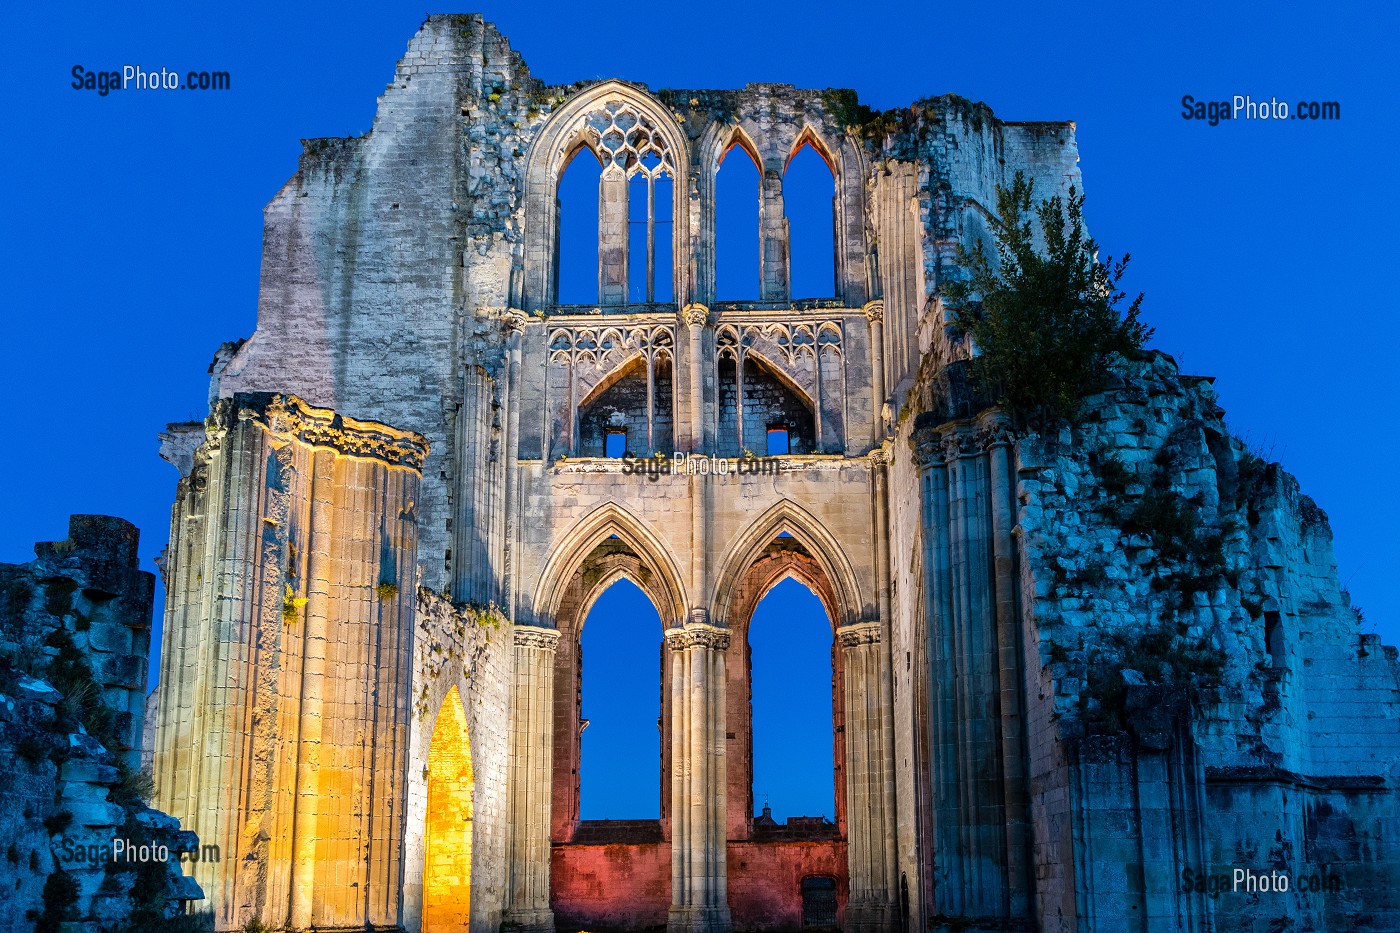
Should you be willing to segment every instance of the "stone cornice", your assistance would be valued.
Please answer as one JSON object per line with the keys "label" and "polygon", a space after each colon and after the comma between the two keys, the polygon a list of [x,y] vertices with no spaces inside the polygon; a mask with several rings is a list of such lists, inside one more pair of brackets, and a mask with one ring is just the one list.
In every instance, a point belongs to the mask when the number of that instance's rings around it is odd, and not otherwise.
{"label": "stone cornice", "polygon": [[728,648],[730,641],[730,633],[728,629],[707,624],[691,623],[682,628],[668,630],[665,634],[666,646],[673,651],[699,647],[722,651]]}
{"label": "stone cornice", "polygon": [[550,651],[554,651],[561,635],[557,629],[534,626],[517,625],[513,632],[513,642],[514,646]]}
{"label": "stone cornice", "polygon": [[315,407],[292,395],[256,393],[240,393],[235,396],[223,412],[216,410],[210,420],[224,416],[229,424],[234,421],[254,423],[271,434],[299,442],[311,447],[333,450],[343,455],[378,460],[392,466],[402,466],[421,472],[429,447],[425,438],[415,432],[397,429],[381,423],[354,419],[329,409]]}
{"label": "stone cornice", "polygon": [[843,648],[852,648],[864,645],[879,644],[882,638],[881,625],[878,621],[872,621],[840,626],[836,632],[839,642]]}

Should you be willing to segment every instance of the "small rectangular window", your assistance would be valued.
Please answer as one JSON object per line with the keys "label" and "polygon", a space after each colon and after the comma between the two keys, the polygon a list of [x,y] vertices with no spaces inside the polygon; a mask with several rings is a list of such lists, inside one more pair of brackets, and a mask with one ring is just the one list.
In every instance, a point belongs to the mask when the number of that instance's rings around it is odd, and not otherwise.
{"label": "small rectangular window", "polygon": [[621,430],[609,430],[605,436],[605,456],[611,458],[622,458],[626,451],[626,432]]}
{"label": "small rectangular window", "polygon": [[767,452],[768,456],[786,455],[790,453],[789,431],[787,425],[770,425],[767,430]]}

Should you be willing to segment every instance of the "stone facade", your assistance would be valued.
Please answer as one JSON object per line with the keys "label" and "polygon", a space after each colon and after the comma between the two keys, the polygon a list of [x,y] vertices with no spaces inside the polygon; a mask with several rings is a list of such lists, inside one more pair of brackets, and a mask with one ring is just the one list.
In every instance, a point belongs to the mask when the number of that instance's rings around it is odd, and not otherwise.
{"label": "stone facade", "polygon": [[[170,426],[162,450],[180,468],[154,757],[160,804],[239,857],[199,873],[223,931],[257,920],[277,929],[447,929],[468,915],[475,929],[797,929],[806,882],[835,883],[838,921],[846,930],[1243,930],[1265,915],[1306,928],[1394,929],[1397,754],[1395,654],[1360,637],[1337,588],[1323,518],[1277,468],[1250,463],[1224,432],[1205,382],[1180,377],[1166,360],[1123,364],[1122,386],[1092,403],[1090,421],[1056,438],[1019,435],[998,411],[975,411],[959,388],[969,346],[948,326],[938,287],[958,270],[958,248],[987,240],[996,187],[1022,171],[1045,196],[1080,185],[1073,124],[999,122],[985,106],[946,96],[877,116],[847,93],[755,84],[738,91],[658,90],[616,80],[548,88],[479,16],[431,16],[411,41],[365,137],[307,141],[298,171],[267,207],[258,331],[216,354],[206,423]],[[762,593],[791,576],[819,596],[832,623],[837,821],[773,834],[753,820],[746,627]],[[662,815],[644,825],[601,825],[578,819],[579,632],[596,597],[623,576],[647,593],[662,620]],[[784,166],[803,145],[819,152],[835,179],[834,295],[791,295]],[[715,172],[734,145],[759,164],[760,295],[748,303],[715,300]],[[584,148],[601,162],[597,304],[559,304],[559,175]],[[1248,901],[1177,892],[1183,869],[1344,866],[1348,886],[1335,897]],[[631,191],[663,191],[671,179],[670,232],[670,269],[646,249],[646,294],[629,299],[644,258],[633,254]],[[760,461],[769,428],[787,428],[790,453]],[[632,453],[649,462],[605,456],[610,432]],[[1156,526],[1175,515],[1182,542]],[[1254,806],[1285,821],[1263,827]]]}

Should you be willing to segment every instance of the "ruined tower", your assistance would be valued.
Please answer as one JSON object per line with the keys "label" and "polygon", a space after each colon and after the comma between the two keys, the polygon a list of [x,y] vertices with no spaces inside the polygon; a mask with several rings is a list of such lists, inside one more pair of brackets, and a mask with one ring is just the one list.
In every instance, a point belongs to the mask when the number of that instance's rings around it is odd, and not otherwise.
{"label": "ruined tower", "polygon": [[[985,106],[946,96],[876,116],[847,93],[755,84],[738,91],[653,90],[620,80],[544,87],[491,25],[474,16],[431,16],[411,41],[364,137],[306,141],[298,171],[267,207],[257,332],[215,356],[208,420],[170,426],[162,451],[182,472],[173,518],[156,749],[158,804],[226,853],[195,871],[223,931],[257,918],[275,929],[547,930],[666,927],[674,932],[801,928],[804,883],[830,879],[842,929],[1243,930],[1252,910],[1182,889],[1179,876],[1286,847],[1297,872],[1344,866],[1350,894],[1268,905],[1282,916],[1326,924],[1356,907],[1400,929],[1396,861],[1396,655],[1360,635],[1337,586],[1325,521],[1277,468],[1252,463],[1225,432],[1207,383],[1179,376],[1165,357],[1131,363],[1121,388],[1089,403],[1091,418],[1057,438],[1020,435],[999,411],[969,409],[954,377],[971,350],[946,318],[938,285],[957,270],[958,247],[986,241],[996,188],[1021,171],[1046,196],[1080,185],[1073,124],[1000,122]],[[757,600],[788,576],[818,595],[832,624],[837,818],[832,829],[774,839],[754,831],[746,631]],[[579,632],[597,595],[623,576],[647,593],[662,621],[662,818],[618,839],[578,818]],[[1162,559],[1151,529],[1128,531],[1091,502],[1106,455],[1131,477],[1117,493],[1129,505],[1156,485],[1198,503],[1225,561],[1180,601],[1160,595],[1186,572]],[[834,178],[834,294],[793,295],[783,186],[786,163],[804,146],[817,151]],[[759,166],[760,294],[743,303],[716,300],[715,176],[723,158],[740,149]],[[559,178],[575,158],[599,162],[597,301],[560,303]],[[1145,676],[1117,633],[1152,629],[1171,627],[1226,657],[1219,687],[1183,694],[1167,661]],[[1343,705],[1358,743],[1335,739],[1309,713]],[[1263,831],[1257,809],[1287,817]]]}

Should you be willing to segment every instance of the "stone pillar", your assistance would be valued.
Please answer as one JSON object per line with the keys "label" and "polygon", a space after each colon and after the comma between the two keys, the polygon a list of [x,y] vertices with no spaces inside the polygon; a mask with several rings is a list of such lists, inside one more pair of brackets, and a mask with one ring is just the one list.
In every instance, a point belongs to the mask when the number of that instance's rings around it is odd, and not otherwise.
{"label": "stone pillar", "polygon": [[871,363],[871,418],[873,442],[878,444],[883,437],[886,429],[883,414],[886,398],[884,335],[884,301],[876,300],[866,304],[863,309],[869,324]]}
{"label": "stone pillar", "polygon": [[531,626],[514,627],[514,674],[511,700],[509,794],[509,831],[506,904],[502,928],[530,933],[553,933],[554,923],[550,902],[550,820],[553,734],[554,656],[560,633],[554,629]]}
{"label": "stone pillar", "polygon": [[709,310],[705,305],[691,304],[683,309],[682,315],[689,331],[690,340],[689,369],[689,383],[690,439],[688,448],[691,453],[701,453],[704,449],[704,375],[706,370],[704,348],[704,330],[709,318]]}
{"label": "stone pillar", "polygon": [[993,562],[992,566],[997,683],[1000,702],[1000,733],[1007,860],[1008,909],[1011,917],[1025,916],[1033,895],[1031,890],[1029,793],[1026,764],[1028,757],[1024,719],[1024,681],[1021,675],[1023,649],[1018,609],[1020,598],[1013,534],[1015,523],[1015,485],[1011,462],[1012,429],[1009,415],[991,408],[978,417],[981,445],[986,451],[990,481],[987,499],[990,507]]}
{"label": "stone pillar", "polygon": [[692,610],[692,622],[666,633],[671,696],[672,852],[672,904],[668,917],[668,933],[728,933],[732,924],[727,900],[725,726],[725,651],[729,643],[729,630],[703,622],[704,610]]}
{"label": "stone pillar", "polygon": [[898,871],[893,852],[895,824],[893,801],[892,721],[886,686],[890,679],[881,621],[869,621],[840,627],[837,631],[842,657],[846,750],[847,836],[848,844],[849,892],[844,929],[850,933],[896,930],[898,926],[894,878]]}
{"label": "stone pillar", "polygon": [[960,850],[958,814],[960,745],[957,727],[956,672],[952,627],[948,474],[942,437],[933,429],[919,429],[915,435],[916,461],[920,468],[921,510],[925,595],[926,632],[930,682],[929,739],[934,836],[930,846],[937,855],[934,866],[934,900],[929,913],[960,917],[963,909],[963,858]]}
{"label": "stone pillar", "polygon": [[761,247],[760,268],[762,301],[790,301],[790,281],[789,264],[790,260],[789,227],[785,212],[783,192],[783,167],[780,162],[776,167],[765,167],[760,182],[760,235]]}
{"label": "stone pillar", "polygon": [[400,917],[416,566],[416,519],[413,513],[427,444],[417,435],[308,406],[292,396],[243,394],[217,402],[205,426],[206,437],[182,480],[173,519],[178,560],[172,561],[154,766],[159,804],[223,853],[221,860],[192,864],[219,929],[240,929],[252,919],[276,928],[390,927]]}
{"label": "stone pillar", "polygon": [[599,303],[604,306],[625,305],[628,300],[628,187],[626,178],[621,169],[610,165],[604,171],[600,180],[599,209]]}
{"label": "stone pillar", "polygon": [[[511,308],[504,316],[509,332],[507,344],[508,354],[508,367],[505,397],[502,404],[508,414],[505,454],[505,508],[506,544],[503,576],[502,595],[508,617],[512,622],[516,619],[519,548],[518,516],[525,514],[517,501],[520,495],[517,474],[517,464],[519,445],[520,406],[518,399],[521,388],[521,341],[528,319],[523,312]],[[480,455],[482,447],[466,453],[470,455]]]}

